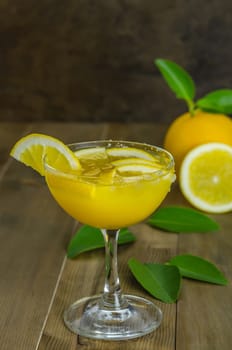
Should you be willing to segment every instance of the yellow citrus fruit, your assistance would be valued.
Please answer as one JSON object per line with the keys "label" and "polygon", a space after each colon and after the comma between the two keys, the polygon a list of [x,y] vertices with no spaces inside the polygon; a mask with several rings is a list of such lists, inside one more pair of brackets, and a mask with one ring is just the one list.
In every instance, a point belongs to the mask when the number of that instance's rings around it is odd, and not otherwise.
{"label": "yellow citrus fruit", "polygon": [[199,110],[198,109],[192,117],[190,113],[186,113],[176,118],[174,121],[169,127],[165,136],[164,142],[164,146],[174,157],[177,172],[178,172],[183,159],[188,152],[195,147],[201,144],[212,142],[218,142],[232,145],[232,122],[231,118],[222,114],[217,114],[209,113]]}
{"label": "yellow citrus fruit", "polygon": [[26,165],[31,167],[38,172],[43,176],[44,174],[44,157],[47,156],[47,162],[52,166],[62,171],[73,170],[77,170],[82,168],[79,161],[75,155],[64,143],[57,139],[43,134],[29,134],[18,141],[11,150],[10,155],[19,161]]}
{"label": "yellow citrus fruit", "polygon": [[209,143],[198,146],[190,151],[183,160],[180,170],[180,187],[183,194],[190,203],[195,207],[203,211],[211,213],[222,213],[232,211],[232,147],[222,143]]}

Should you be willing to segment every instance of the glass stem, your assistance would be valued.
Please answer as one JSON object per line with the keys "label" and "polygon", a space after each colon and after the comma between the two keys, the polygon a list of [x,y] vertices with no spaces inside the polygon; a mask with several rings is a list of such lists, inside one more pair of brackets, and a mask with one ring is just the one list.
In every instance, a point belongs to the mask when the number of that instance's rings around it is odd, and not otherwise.
{"label": "glass stem", "polygon": [[104,237],[105,245],[105,279],[104,290],[102,299],[103,303],[103,307],[115,309],[119,309],[127,306],[126,298],[122,295],[121,290],[119,277],[118,273],[117,254],[118,238],[119,234],[119,230],[109,230],[101,229],[102,233]]}

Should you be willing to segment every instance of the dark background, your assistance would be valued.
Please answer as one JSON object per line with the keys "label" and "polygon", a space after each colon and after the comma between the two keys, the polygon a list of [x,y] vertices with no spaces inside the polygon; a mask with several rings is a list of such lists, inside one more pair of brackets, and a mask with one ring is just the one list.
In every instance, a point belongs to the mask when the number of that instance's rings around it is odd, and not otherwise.
{"label": "dark background", "polygon": [[160,57],[173,60],[186,69],[192,76],[197,86],[197,97],[218,88],[232,88],[232,0],[226,0],[70,0],[0,0],[0,120],[41,121],[158,121],[168,123],[178,115],[186,110],[186,105],[172,94],[153,63],[154,59]]}

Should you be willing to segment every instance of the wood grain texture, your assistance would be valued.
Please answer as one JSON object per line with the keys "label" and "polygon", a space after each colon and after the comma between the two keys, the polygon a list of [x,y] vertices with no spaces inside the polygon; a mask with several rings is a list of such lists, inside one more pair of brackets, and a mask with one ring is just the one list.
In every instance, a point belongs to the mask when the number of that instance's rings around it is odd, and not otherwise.
{"label": "wood grain texture", "polygon": [[229,280],[229,285],[225,287],[193,281],[185,280],[180,301],[178,302],[177,327],[177,348],[181,350],[190,349],[190,350],[197,349],[201,350],[210,349],[216,350],[221,349],[229,350],[232,345],[232,336],[230,325],[232,321],[231,308],[231,302],[232,288],[231,283],[232,275],[231,252],[232,247],[231,240],[231,236],[232,214],[225,215],[215,215],[214,217],[220,225],[220,230],[215,233],[203,234],[181,235],[179,241],[178,253],[187,253],[200,256],[214,263],[225,275]]}
{"label": "wood grain texture", "polygon": [[[137,241],[131,245],[119,247],[119,270],[123,292],[150,297],[135,280],[128,269],[127,262],[131,256],[145,262],[153,261],[165,263],[169,258],[177,254],[186,253],[198,255],[215,263],[225,274],[229,281],[229,286],[218,286],[185,279],[182,283],[180,298],[176,304],[165,304],[155,300],[164,312],[164,319],[161,327],[151,334],[136,340],[113,342],[95,341],[74,335],[64,326],[62,318],[64,309],[71,303],[81,297],[101,292],[103,287],[104,273],[104,251],[100,250],[83,254],[74,260],[68,260],[65,256],[65,249],[71,237],[78,225],[62,211],[50,196],[42,178],[30,169],[13,160],[9,160],[8,154],[9,150],[17,139],[28,132],[43,132],[60,138],[67,142],[109,138],[131,139],[161,145],[166,126],[160,124],[138,123],[100,123],[96,125],[89,123],[41,123],[25,124],[3,123],[0,127],[1,170],[0,191],[0,306],[1,313],[0,328],[1,350],[46,350],[109,349],[147,350],[151,349],[166,350],[230,350],[232,345],[231,324],[231,283],[232,271],[231,258],[232,254],[231,235],[232,213],[212,216],[219,222],[221,228],[218,232],[207,234],[172,234],[150,227],[144,222],[130,228],[137,237]],[[164,206],[169,204],[189,206],[175,184],[163,204]]]}
{"label": "wood grain texture", "polygon": [[23,349],[35,349],[51,300],[65,252],[65,247],[71,235],[73,228],[73,221],[69,218],[57,207],[52,205],[53,201],[41,179],[29,169],[23,167],[19,164],[12,163],[1,182],[0,193],[0,205],[1,209],[0,222],[1,226],[0,239],[0,275],[1,281],[0,296],[1,319],[0,323],[1,335],[1,349],[12,349],[16,347]]}

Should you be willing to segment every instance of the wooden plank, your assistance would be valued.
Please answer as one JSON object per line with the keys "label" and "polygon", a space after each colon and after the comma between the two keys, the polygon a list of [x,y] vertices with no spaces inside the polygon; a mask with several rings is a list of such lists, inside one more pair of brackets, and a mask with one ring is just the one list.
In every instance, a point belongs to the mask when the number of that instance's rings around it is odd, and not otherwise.
{"label": "wooden plank", "polygon": [[0,299],[1,317],[0,321],[1,349],[14,349],[17,343],[17,349],[34,349],[36,345],[51,300],[65,252],[65,247],[73,229],[73,222],[57,207],[53,206],[53,200],[48,194],[45,185],[37,175],[17,164],[12,163],[1,184],[0,191],[0,205],[2,209],[0,216],[1,231],[0,236],[1,243],[0,248]]}
{"label": "wooden plank", "polygon": [[[42,178],[32,170],[12,160],[3,177],[0,184],[0,223],[1,227],[0,236],[1,243],[0,248],[0,303],[1,315],[0,322],[1,350],[12,350],[17,346],[17,350],[31,350],[35,349],[39,340],[65,256],[65,249],[73,231],[74,221],[62,211],[51,197]],[[100,138],[102,134],[102,126],[96,127],[84,124],[79,127],[73,125],[49,124],[48,126],[44,125],[29,127],[27,132],[34,131],[63,136],[67,140],[76,138],[81,139],[95,136]],[[14,143],[23,129],[16,126],[16,130],[13,126],[9,130],[9,144]]]}
{"label": "wooden plank", "polygon": [[[184,279],[182,287],[182,290],[178,304],[177,323],[177,350],[218,350],[216,349],[230,350],[232,345],[232,340],[231,325],[232,321],[231,310],[231,303],[232,287],[230,282],[228,286],[221,286]],[[200,256],[212,262],[221,269],[230,281],[232,277],[231,264],[232,249],[231,242],[231,233],[232,213],[221,215],[212,215],[221,227],[218,232],[206,234],[183,234],[179,236],[178,253],[187,253]]]}

